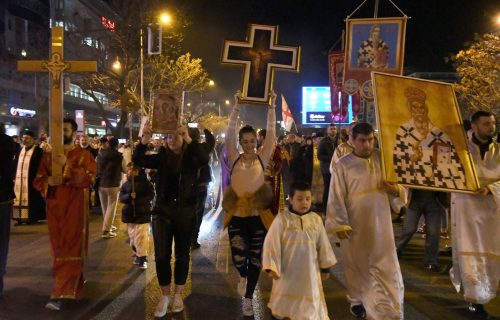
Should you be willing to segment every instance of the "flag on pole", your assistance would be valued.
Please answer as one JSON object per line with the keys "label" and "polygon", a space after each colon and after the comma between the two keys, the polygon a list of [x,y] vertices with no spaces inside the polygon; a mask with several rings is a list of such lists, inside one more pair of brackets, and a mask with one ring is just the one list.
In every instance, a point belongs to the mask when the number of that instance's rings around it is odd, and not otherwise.
{"label": "flag on pole", "polygon": [[289,108],[287,103],[283,94],[281,95],[282,99],[282,112],[283,124],[287,132],[290,132],[293,124],[294,124],[294,119],[290,109]]}

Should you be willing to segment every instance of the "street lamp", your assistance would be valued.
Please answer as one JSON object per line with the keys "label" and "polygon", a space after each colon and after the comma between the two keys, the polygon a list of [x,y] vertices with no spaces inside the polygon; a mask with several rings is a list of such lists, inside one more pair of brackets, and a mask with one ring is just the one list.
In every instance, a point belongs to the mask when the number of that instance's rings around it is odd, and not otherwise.
{"label": "street lamp", "polygon": [[215,82],[213,80],[209,80],[208,85],[211,87],[215,86]]}
{"label": "street lamp", "polygon": [[226,105],[229,105],[230,103],[230,101],[226,99],[225,102]]}
{"label": "street lamp", "polygon": [[121,64],[118,58],[118,56],[114,62],[113,61],[112,68],[116,71],[120,71],[121,69]]}
{"label": "street lamp", "polygon": [[171,16],[167,13],[163,13],[160,15],[160,19],[159,19],[161,24],[166,25],[170,24],[171,20]]}
{"label": "street lamp", "polygon": [[[145,114],[144,109],[144,59],[143,46],[144,48],[143,41],[143,29],[141,25],[140,32],[140,98],[141,116]],[[162,13],[159,18],[160,24],[161,25],[165,25],[170,24],[172,20],[171,16],[166,13]]]}

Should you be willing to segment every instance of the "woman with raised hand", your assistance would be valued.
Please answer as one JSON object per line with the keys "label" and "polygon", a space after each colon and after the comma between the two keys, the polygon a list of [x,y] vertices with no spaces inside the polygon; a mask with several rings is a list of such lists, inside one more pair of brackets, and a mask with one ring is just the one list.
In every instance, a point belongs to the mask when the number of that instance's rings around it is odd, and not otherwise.
{"label": "woman with raised hand", "polygon": [[271,90],[270,95],[270,103],[267,118],[267,136],[260,152],[256,154],[257,140],[256,132],[253,127],[247,125],[241,128],[238,133],[238,141],[244,153],[238,151],[236,139],[236,125],[240,110],[239,100],[242,94],[238,91],[235,95],[235,103],[229,121],[226,136],[226,143],[228,156],[231,167],[231,186],[227,188],[224,196],[223,207],[226,212],[224,224],[228,229],[231,246],[232,260],[240,275],[238,286],[238,293],[244,297],[243,304],[243,314],[248,317],[253,315],[252,297],[260,274],[262,248],[265,236],[273,218],[270,208],[273,203],[273,193],[271,187],[264,181],[264,170],[268,164],[274,149],[276,120],[275,109],[276,94]]}

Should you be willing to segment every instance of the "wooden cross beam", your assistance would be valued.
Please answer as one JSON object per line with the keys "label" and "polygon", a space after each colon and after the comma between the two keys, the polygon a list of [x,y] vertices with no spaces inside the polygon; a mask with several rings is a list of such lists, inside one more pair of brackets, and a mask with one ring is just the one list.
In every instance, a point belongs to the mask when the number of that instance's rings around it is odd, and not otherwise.
{"label": "wooden cross beam", "polygon": [[278,27],[274,26],[251,24],[248,31],[246,42],[238,41],[225,40],[224,45],[221,62],[225,64],[240,66],[244,66],[244,73],[242,87],[242,97],[241,102],[246,103],[270,103],[269,92],[273,86],[274,70],[278,69],[298,72],[300,61],[300,47],[282,46],[277,44]]}
{"label": "wooden cross beam", "polygon": [[52,170],[51,175],[55,177],[62,177],[62,167],[55,161],[55,157],[60,154],[64,154],[63,141],[63,88],[62,81],[64,72],[97,72],[97,65],[95,61],[64,61],[63,57],[64,45],[64,31],[63,27],[53,27],[51,31],[51,49],[50,60],[46,61],[40,60],[22,60],[17,62],[17,71],[49,72],[51,76],[50,89],[50,107],[49,111],[50,121],[50,138],[52,149]]}

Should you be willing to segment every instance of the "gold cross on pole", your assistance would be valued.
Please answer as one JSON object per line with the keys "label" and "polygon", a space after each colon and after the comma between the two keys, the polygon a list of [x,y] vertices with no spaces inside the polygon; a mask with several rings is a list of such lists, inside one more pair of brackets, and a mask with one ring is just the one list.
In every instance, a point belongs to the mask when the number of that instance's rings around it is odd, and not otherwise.
{"label": "gold cross on pole", "polygon": [[57,177],[62,177],[62,167],[55,161],[55,157],[60,154],[64,154],[63,141],[63,87],[62,83],[63,77],[63,72],[97,72],[97,65],[95,61],[63,61],[64,41],[64,31],[63,27],[53,27],[51,31],[51,49],[50,60],[46,61],[40,60],[24,60],[16,62],[18,71],[49,72],[51,76],[50,91],[50,107],[49,111],[50,119],[50,138],[52,149],[52,171],[51,175]]}

